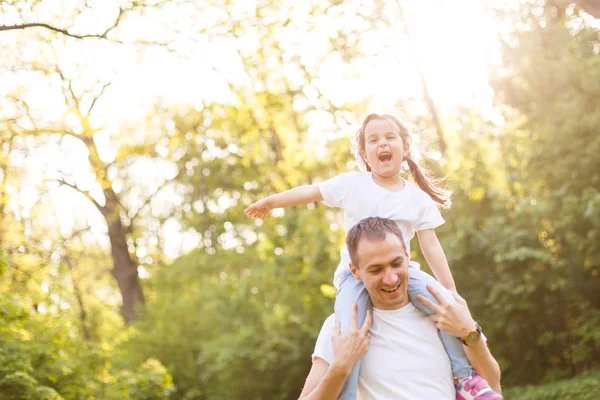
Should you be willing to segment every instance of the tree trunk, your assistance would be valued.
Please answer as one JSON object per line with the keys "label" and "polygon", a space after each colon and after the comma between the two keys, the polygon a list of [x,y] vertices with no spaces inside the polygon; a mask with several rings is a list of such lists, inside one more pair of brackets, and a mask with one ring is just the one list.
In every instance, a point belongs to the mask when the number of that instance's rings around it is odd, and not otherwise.
{"label": "tree trunk", "polygon": [[122,316],[127,324],[135,320],[137,316],[138,307],[144,305],[145,301],[140,281],[138,275],[137,264],[129,252],[127,244],[127,227],[123,225],[120,216],[120,206],[116,195],[111,186],[104,189],[106,204],[103,208],[103,215],[106,221],[108,228],[108,233],[111,245],[111,251],[113,262],[113,268],[112,273],[117,281],[122,297]]}
{"label": "tree trunk", "polygon": [[128,226],[124,225],[120,215],[123,210],[122,205],[113,189],[112,183],[108,176],[107,166],[100,160],[93,138],[93,134],[88,134],[81,138],[86,145],[90,153],[89,157],[91,165],[103,190],[106,205],[98,207],[107,224],[113,262],[112,274],[117,281],[122,297],[122,307],[121,312],[126,324],[136,320],[138,308],[144,305],[145,301],[137,269],[137,262],[130,253],[127,244]]}

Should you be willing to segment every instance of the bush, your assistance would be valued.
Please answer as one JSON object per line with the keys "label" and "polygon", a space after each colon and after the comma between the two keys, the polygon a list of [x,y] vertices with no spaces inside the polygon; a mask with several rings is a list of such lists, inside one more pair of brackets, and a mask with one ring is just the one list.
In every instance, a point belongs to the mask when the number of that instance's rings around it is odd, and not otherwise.
{"label": "bush", "polygon": [[593,400],[597,399],[600,392],[600,372],[581,374],[573,379],[559,381],[539,386],[531,386],[512,388],[505,391],[505,398],[513,400]]}
{"label": "bush", "polygon": [[53,389],[45,386],[41,386],[33,377],[23,372],[16,372],[6,376],[0,380],[0,400],[65,400]]}
{"label": "bush", "polygon": [[4,295],[0,295],[0,400],[16,400],[20,399],[35,400],[92,399],[121,399],[126,398],[136,400],[167,399],[174,390],[171,376],[163,365],[158,361],[150,359],[134,365],[134,371],[113,366],[114,350],[113,345],[87,341],[77,337],[75,328],[69,324],[69,319],[28,312],[18,300]]}
{"label": "bush", "polygon": [[166,400],[174,391],[174,387],[172,383],[172,378],[165,368],[159,361],[153,359],[149,359],[140,365],[135,373],[128,370],[121,371],[116,378],[115,385],[110,387],[106,393],[110,399],[126,398],[133,400]]}

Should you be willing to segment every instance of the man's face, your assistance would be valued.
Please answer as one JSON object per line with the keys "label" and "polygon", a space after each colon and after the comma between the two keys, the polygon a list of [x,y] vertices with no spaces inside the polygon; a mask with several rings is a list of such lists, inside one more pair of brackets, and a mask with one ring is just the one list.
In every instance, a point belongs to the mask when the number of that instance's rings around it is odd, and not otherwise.
{"label": "man's face", "polygon": [[356,254],[358,268],[351,263],[350,268],[355,277],[363,282],[370,296],[373,306],[378,309],[387,310],[399,309],[409,303],[408,292],[408,285],[409,275],[408,268],[409,258],[406,252],[405,247],[399,238],[391,233],[387,233],[385,240],[376,241],[372,242],[364,238],[359,241]]}

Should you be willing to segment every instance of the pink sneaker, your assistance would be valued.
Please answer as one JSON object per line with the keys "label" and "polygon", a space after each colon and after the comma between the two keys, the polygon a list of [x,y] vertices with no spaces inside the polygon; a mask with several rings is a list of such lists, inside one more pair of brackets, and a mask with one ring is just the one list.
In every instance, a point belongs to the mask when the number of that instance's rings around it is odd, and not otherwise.
{"label": "pink sneaker", "polygon": [[502,400],[504,399],[502,395],[492,390],[486,380],[474,371],[472,377],[458,378],[458,383],[455,385],[456,389],[456,400]]}

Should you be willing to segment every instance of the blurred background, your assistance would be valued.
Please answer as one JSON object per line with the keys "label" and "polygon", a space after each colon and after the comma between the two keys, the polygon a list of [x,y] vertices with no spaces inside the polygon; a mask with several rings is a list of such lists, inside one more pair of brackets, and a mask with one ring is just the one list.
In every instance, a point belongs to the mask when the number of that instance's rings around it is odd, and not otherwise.
{"label": "blurred background", "polygon": [[[600,2],[556,0],[459,1],[441,0],[197,0],[7,0],[0,2],[0,394],[2,399],[296,399],[311,364],[310,356],[322,322],[332,311],[335,292],[331,282],[344,236],[342,213],[321,203],[275,211],[263,222],[243,215],[245,207],[263,196],[358,168],[350,150],[352,139],[362,119],[370,112],[392,112],[415,127],[430,165],[454,193],[454,206],[442,212],[447,223],[437,230],[461,294],[466,298],[502,368],[506,399],[596,399],[600,386]],[[412,258],[423,260],[415,241]]]}

